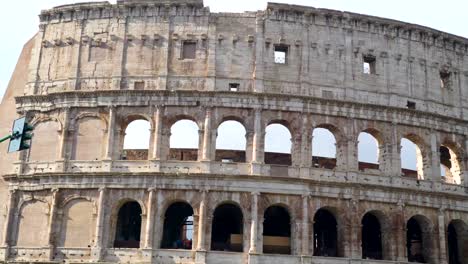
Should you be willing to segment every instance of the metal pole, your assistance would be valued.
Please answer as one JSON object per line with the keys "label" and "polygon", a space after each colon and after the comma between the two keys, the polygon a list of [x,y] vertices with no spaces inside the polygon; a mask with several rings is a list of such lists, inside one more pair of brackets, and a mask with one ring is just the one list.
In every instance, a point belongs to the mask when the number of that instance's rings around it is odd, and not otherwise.
{"label": "metal pole", "polygon": [[1,139],[0,138],[0,143],[1,143],[7,140],[12,138],[12,135],[9,135],[5,137]]}

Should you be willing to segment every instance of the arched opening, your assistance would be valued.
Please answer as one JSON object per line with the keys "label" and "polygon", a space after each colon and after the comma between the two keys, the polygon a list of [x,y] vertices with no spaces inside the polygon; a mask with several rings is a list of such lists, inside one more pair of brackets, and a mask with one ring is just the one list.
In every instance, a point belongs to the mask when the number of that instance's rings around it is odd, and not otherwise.
{"label": "arched opening", "polygon": [[238,206],[231,204],[224,204],[217,207],[214,213],[213,218],[212,226],[211,243],[211,250],[241,252],[243,251],[243,215],[241,210]]}
{"label": "arched opening", "polygon": [[362,225],[362,259],[370,259],[381,260],[383,259],[382,240],[382,235],[380,221],[373,213],[368,213],[363,216],[361,223]]}
{"label": "arched opening", "polygon": [[456,153],[450,148],[442,145],[439,149],[440,155],[441,176],[445,179],[445,182],[453,184],[460,184],[461,180],[460,171],[461,171],[460,164],[457,157]]}
{"label": "arched opening", "polygon": [[421,150],[419,146],[414,142],[416,141],[406,138],[401,138],[401,162],[402,174],[406,177],[417,179],[424,179],[423,168],[423,158]]}
{"label": "arched opening", "polygon": [[336,166],[336,139],[334,135],[330,130],[326,128],[318,127],[313,130],[312,147],[313,165],[315,168],[334,169]]}
{"label": "arched opening", "polygon": [[47,121],[36,124],[34,128],[34,138],[31,142],[31,147],[29,153],[29,161],[53,161],[57,160],[57,153],[60,140],[58,131],[60,130],[59,123],[54,121]]}
{"label": "arched opening", "polygon": [[123,150],[121,156],[121,160],[147,160],[151,134],[150,135],[151,128],[151,124],[146,120],[139,119],[133,121],[128,124],[125,130],[125,134],[123,142]]}
{"label": "arched opening", "polygon": [[263,252],[269,254],[290,254],[291,252],[290,242],[291,232],[290,216],[287,210],[280,206],[271,206],[264,212],[263,233]]}
{"label": "arched opening", "polygon": [[103,120],[93,117],[85,117],[78,120],[75,129],[73,143],[72,160],[84,160],[88,161],[93,160],[101,160],[103,156],[105,143],[104,145],[106,134],[106,126]]}
{"label": "arched opening", "polygon": [[289,167],[292,163],[291,156],[292,141],[291,140],[292,136],[289,130],[285,125],[278,123],[272,123],[266,127],[265,142],[265,164],[288,165]]}
{"label": "arched opening", "polygon": [[450,223],[448,227],[447,234],[448,249],[449,259],[449,264],[463,264],[460,260],[459,248],[458,237],[457,231],[452,223]]}
{"label": "arched opening", "polygon": [[407,239],[406,243],[408,260],[409,262],[426,263],[430,260],[431,254],[431,243],[432,243],[430,235],[427,231],[423,231],[429,229],[429,225],[428,220],[421,216],[416,216],[409,219],[407,223]]}
{"label": "arched opening", "polygon": [[244,126],[238,121],[229,120],[220,124],[217,131],[216,150],[216,161],[227,162],[246,162],[246,131]]}
{"label": "arched opening", "polygon": [[360,132],[358,139],[358,152],[359,168],[362,172],[367,169],[379,169],[379,155],[380,157],[379,148],[379,142],[375,136],[370,133],[366,132]]}
{"label": "arched opening", "polygon": [[119,209],[114,243],[114,248],[140,248],[141,221],[141,217],[142,211],[140,206],[138,202],[133,201],[126,203]]}
{"label": "arched opening", "polygon": [[198,159],[199,137],[199,129],[198,125],[194,121],[186,119],[178,121],[172,125],[171,129],[170,144],[169,160],[190,161],[195,161]]}
{"label": "arched opening", "polygon": [[192,249],[193,231],[193,210],[191,206],[187,203],[183,202],[177,202],[169,206],[165,214],[163,229],[163,235],[161,244],[161,248],[166,249]]}
{"label": "arched opening", "polygon": [[334,257],[338,257],[338,250],[337,227],[337,221],[332,213],[325,209],[321,209],[316,212],[314,219],[314,234],[313,238],[314,256]]}

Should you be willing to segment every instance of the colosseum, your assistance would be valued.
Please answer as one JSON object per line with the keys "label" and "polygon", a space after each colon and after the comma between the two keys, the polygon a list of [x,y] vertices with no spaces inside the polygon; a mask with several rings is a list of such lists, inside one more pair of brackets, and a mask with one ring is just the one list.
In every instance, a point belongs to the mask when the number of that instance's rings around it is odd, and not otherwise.
{"label": "colosseum", "polygon": [[[2,146],[0,197],[5,203],[0,209],[0,263],[146,263],[169,264],[367,264],[399,263],[468,264],[468,39],[421,26],[378,17],[311,7],[269,3],[265,10],[240,13],[211,13],[201,0],[117,0],[117,4],[94,2],[60,6],[40,12],[39,31],[25,46],[0,107],[0,134],[8,134],[14,119],[25,115],[34,127],[34,137],[30,150],[9,154]],[[226,123],[239,125],[243,130],[237,136],[243,143],[240,149],[223,148],[218,139],[227,131],[221,129]],[[362,135],[375,139],[376,162],[362,161],[359,152]],[[195,130],[195,146],[179,147],[173,130],[182,123],[182,140]],[[404,167],[403,140],[414,144],[415,168]],[[130,134],[139,139],[147,135],[147,147],[130,149],[125,143]],[[287,131],[287,136],[268,141],[271,126]],[[132,135],[127,129],[135,122],[147,123],[149,128]],[[319,135],[333,138],[332,144],[324,145]],[[275,147],[280,142],[286,142],[287,151],[278,151]],[[316,154],[323,148],[332,148],[329,156]]]}

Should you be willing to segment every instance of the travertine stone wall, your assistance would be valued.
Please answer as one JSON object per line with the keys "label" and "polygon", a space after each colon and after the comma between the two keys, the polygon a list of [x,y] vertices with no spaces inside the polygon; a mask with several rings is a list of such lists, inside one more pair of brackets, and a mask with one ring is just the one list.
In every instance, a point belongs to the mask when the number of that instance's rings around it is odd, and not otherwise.
{"label": "travertine stone wall", "polygon": [[[201,0],[118,0],[116,4],[97,2],[62,6],[41,12],[39,32],[26,46],[2,104],[1,131],[7,133],[13,118],[25,114],[36,129],[30,152],[0,156],[1,174],[0,197],[6,204],[0,208],[1,259],[7,262],[54,262],[207,263],[291,264],[320,263],[407,263],[406,224],[413,217],[421,225],[423,236],[423,253],[429,263],[448,263],[448,225],[453,224],[459,236],[460,262],[468,262],[468,210],[467,197],[468,179],[467,140],[468,88],[468,40],[421,26],[380,18],[344,12],[270,3],[265,11],[241,13],[211,13]],[[242,253],[229,253],[211,250],[212,225],[216,207],[227,203],[237,205],[242,213]],[[192,250],[161,250],[165,212],[175,202],[185,202],[193,208],[194,229]],[[290,255],[264,254],[264,215],[270,205],[286,208],[290,218]],[[221,162],[217,156],[216,141],[218,127],[227,120],[239,121],[246,130],[246,150],[235,154],[245,158],[245,162]],[[128,201],[136,201],[141,207],[140,247],[136,249],[114,248],[118,211]],[[320,209],[327,209],[337,221],[338,258],[314,257],[314,217]],[[265,152],[265,128],[271,124],[283,124],[291,133],[291,166],[268,164],[272,154]],[[138,160],[123,160],[123,142],[127,125],[138,119],[147,120],[151,127],[150,146]],[[362,260],[362,217],[369,212],[378,218],[382,233],[382,261]],[[314,128],[327,128],[336,138],[336,168],[316,167],[312,153],[312,136]],[[196,150],[176,150],[169,147],[172,125],[183,118],[197,123],[199,144]],[[379,149],[378,165],[362,166],[358,159],[358,137],[363,130],[377,138]],[[401,141],[404,137],[411,140],[419,147],[418,168],[414,178],[406,177],[401,167]],[[440,146],[448,147],[451,157],[451,177],[440,177]],[[279,46],[287,49],[286,64],[274,63],[274,49]],[[183,43],[196,43],[195,58],[183,58]],[[375,58],[374,72],[366,74],[363,69],[364,59]],[[184,151],[190,158],[177,160]],[[441,88],[441,72],[445,77]]]}

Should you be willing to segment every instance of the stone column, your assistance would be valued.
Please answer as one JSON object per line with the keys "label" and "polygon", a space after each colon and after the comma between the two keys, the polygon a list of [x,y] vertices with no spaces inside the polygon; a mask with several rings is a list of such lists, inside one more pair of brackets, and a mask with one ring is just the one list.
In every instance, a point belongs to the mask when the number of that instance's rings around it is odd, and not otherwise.
{"label": "stone column", "polygon": [[301,255],[306,256],[310,255],[309,244],[309,237],[310,239],[309,232],[309,195],[303,195],[302,198],[302,246]]}
{"label": "stone column", "polygon": [[97,219],[95,231],[96,232],[95,237],[95,242],[92,252],[93,250],[93,258],[98,261],[102,260],[103,256],[104,241],[103,239],[104,235],[104,231],[105,209],[106,208],[105,201],[107,192],[106,188],[100,188],[99,191],[98,206]]}
{"label": "stone column", "polygon": [[396,255],[394,259],[394,260],[403,262],[407,261],[406,238],[407,229],[406,226],[405,214],[404,207],[405,209],[405,204],[401,202],[399,202],[398,204],[397,202],[397,207],[395,213],[395,226],[393,226],[396,246]]}
{"label": "stone column", "polygon": [[443,264],[447,264],[447,235],[445,223],[445,211],[444,209],[440,209],[438,215],[438,230],[439,238],[438,236],[439,246],[439,262],[437,263]]}
{"label": "stone column", "polygon": [[250,254],[254,254],[258,253],[257,247],[258,235],[258,196],[261,194],[257,192],[253,192],[252,195],[251,216],[252,221],[251,224],[250,245],[249,252]]}
{"label": "stone column", "polygon": [[114,149],[114,137],[115,125],[116,113],[115,106],[114,108],[113,106],[109,108],[109,117],[108,122],[107,137],[106,154],[105,159],[107,160],[111,160],[113,159]]}
{"label": "stone column", "polygon": [[7,213],[4,226],[2,242],[2,247],[4,248],[3,255],[1,260],[5,261],[8,259],[9,255],[9,250],[11,245],[11,241],[13,232],[14,216],[16,209],[16,201],[17,191],[15,190],[10,190],[9,193],[9,198],[7,206]]}
{"label": "stone column", "polygon": [[[264,90],[264,85],[263,81],[264,77],[264,48],[265,50],[264,32],[265,24],[263,16],[257,14],[256,21],[256,34],[255,51],[255,55],[253,60],[254,66],[253,78],[254,82],[254,92],[258,93],[262,93]],[[269,47],[272,48],[272,45]]]}
{"label": "stone column", "polygon": [[212,136],[212,109],[208,107],[207,109],[206,107],[204,126],[203,142],[202,157],[201,161],[209,161],[213,160],[213,154],[212,156],[213,151]]}
{"label": "stone column", "polygon": [[390,174],[394,177],[401,177],[402,173],[401,169],[401,147],[397,125],[396,123],[392,123],[392,130],[391,145],[390,154],[389,152],[391,165]]}
{"label": "stone column", "polygon": [[156,110],[153,117],[154,119],[154,126],[153,130],[154,134],[153,135],[152,150],[151,159],[154,160],[161,160],[161,154],[162,126],[162,111],[163,111],[161,106],[157,106]]}
{"label": "stone column", "polygon": [[195,249],[198,251],[206,251],[205,246],[205,231],[206,203],[206,197],[207,191],[203,190],[205,191],[202,191],[202,196],[199,209],[198,230],[197,248]]}
{"label": "stone column", "polygon": [[440,141],[437,134],[436,133],[432,131],[430,136],[431,144],[431,175],[424,175],[426,180],[431,180],[435,182],[439,182],[441,181],[441,177],[440,152],[440,145],[439,143]]}
{"label": "stone column", "polygon": [[262,113],[260,109],[255,109],[254,114],[254,125],[253,144],[252,151],[253,149],[252,158],[252,163],[256,163],[259,164],[263,163],[264,146],[263,141],[263,130],[261,120],[261,115]]}
{"label": "stone column", "polygon": [[49,258],[52,259],[54,255],[55,240],[55,236],[54,225],[56,216],[57,206],[57,199],[59,191],[58,189],[53,189],[51,190],[52,194],[51,206],[49,214],[48,230],[47,234],[48,238],[47,237],[48,245],[50,250],[50,254]]}
{"label": "stone column", "polygon": [[312,165],[312,130],[310,126],[309,125],[309,116],[304,114],[303,119],[302,127],[301,140],[301,157],[300,166],[303,167],[311,167]]}
{"label": "stone column", "polygon": [[63,121],[63,125],[61,133],[61,138],[59,150],[59,155],[58,159],[61,160],[65,161],[67,158],[67,146],[69,123],[70,108],[66,108],[64,114]]}
{"label": "stone column", "polygon": [[154,218],[155,204],[155,197],[156,189],[152,188],[151,188],[147,191],[149,191],[147,206],[148,209],[146,222],[145,233],[144,248],[147,249],[151,249],[153,246],[153,239],[152,241],[153,235]]}

